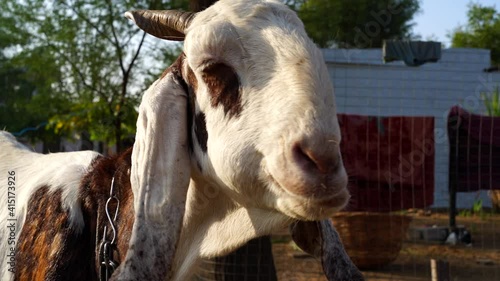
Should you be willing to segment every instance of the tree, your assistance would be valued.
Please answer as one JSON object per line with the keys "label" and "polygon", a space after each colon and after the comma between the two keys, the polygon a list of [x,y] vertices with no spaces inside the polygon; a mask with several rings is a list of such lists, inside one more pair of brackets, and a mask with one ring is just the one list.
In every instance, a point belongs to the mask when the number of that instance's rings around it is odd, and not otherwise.
{"label": "tree", "polygon": [[451,35],[452,43],[452,47],[462,47],[483,48],[491,50],[491,60],[493,65],[500,65],[500,13],[496,11],[495,7],[482,6],[478,4],[471,4],[467,13],[468,19],[467,25],[456,28]]}
{"label": "tree", "polygon": [[384,0],[380,1],[364,0],[359,0],[354,3],[347,0],[287,0],[284,2],[297,11],[299,16],[302,20],[310,37],[321,47],[358,48],[378,48],[382,46],[384,39],[411,39],[414,35],[410,32],[413,25],[411,21],[420,8],[420,4],[418,0]]}
{"label": "tree", "polygon": [[123,12],[132,9],[163,9],[178,8],[187,9],[188,1],[130,0],[125,1],[77,0],[56,1],[52,0],[34,0],[32,1],[8,1],[0,4],[8,30],[14,31],[16,44],[9,61],[14,67],[25,70],[25,74],[35,86],[38,99],[51,109],[49,101],[55,98],[61,100],[65,106],[57,110],[47,121],[51,129],[60,134],[68,134],[73,132],[88,131],[92,139],[116,144],[118,150],[122,150],[122,142],[135,133],[136,110],[141,94],[147,85],[144,81],[152,81],[170,61],[161,61],[177,50],[160,40],[151,38],[123,17]]}
{"label": "tree", "polygon": [[[12,17],[4,13],[0,14],[0,129],[11,131],[16,135],[31,140],[42,140],[46,142],[54,141],[58,137],[42,129],[46,124],[50,114],[65,107],[61,104],[62,100],[55,97],[48,97],[43,95],[45,89],[51,82],[50,76],[54,73],[53,64],[49,61],[44,61],[43,55],[32,59],[37,59],[44,68],[43,72],[38,77],[38,81],[31,75],[26,66],[16,65],[9,57],[8,53],[12,53],[16,46],[26,44],[28,36],[20,30],[17,30],[13,24]],[[5,6],[5,2],[0,5]],[[38,52],[35,49],[33,53]],[[34,85],[38,83],[38,87]]]}
{"label": "tree", "polygon": [[[43,129],[48,123],[47,120],[53,115],[69,105],[64,98],[59,98],[56,96],[48,96],[44,90],[39,91],[37,90],[49,86],[48,81],[42,81],[35,86],[36,82],[29,76],[29,72],[24,68],[16,67],[4,61],[2,64],[0,61],[0,129],[8,130],[18,136],[33,141],[40,140],[45,143],[57,141],[58,136],[48,131]],[[50,72],[48,64],[44,71]]]}

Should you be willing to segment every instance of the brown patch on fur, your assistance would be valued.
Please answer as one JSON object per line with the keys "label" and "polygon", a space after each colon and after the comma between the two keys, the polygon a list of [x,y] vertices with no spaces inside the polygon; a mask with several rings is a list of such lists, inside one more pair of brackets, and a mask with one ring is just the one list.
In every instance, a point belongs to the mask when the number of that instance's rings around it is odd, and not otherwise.
{"label": "brown patch on fur", "polygon": [[215,63],[208,66],[203,70],[203,79],[210,90],[211,100],[211,104],[214,108],[219,105],[223,106],[225,114],[229,114],[230,117],[237,116],[241,113],[242,107],[240,93],[240,83],[239,78],[235,71],[228,65],[221,63]]}
{"label": "brown patch on fur", "polygon": [[86,227],[81,234],[77,234],[70,226],[68,213],[61,207],[61,188],[51,193],[48,186],[43,186],[36,191],[29,200],[26,221],[20,233],[16,255],[16,265],[15,280],[90,280],[95,279],[90,270],[90,250],[93,247],[89,244],[90,240]]}
{"label": "brown patch on fur", "polygon": [[208,133],[206,129],[206,125],[205,114],[201,112],[196,115],[195,120],[195,126],[194,131],[201,148],[203,152],[207,152]]}
{"label": "brown patch on fur", "polygon": [[170,74],[170,69],[168,68],[166,69],[162,72],[162,73],[160,77],[160,79],[163,79],[169,72]]}
{"label": "brown patch on fur", "polygon": [[192,69],[188,66],[187,68],[187,72],[184,78],[187,82],[189,93],[190,96],[195,97],[198,86],[198,82],[194,73]]}
{"label": "brown patch on fur", "polygon": [[180,77],[181,77],[181,70],[180,70],[183,64],[185,57],[186,56],[182,53],[176,60],[174,63],[164,70],[160,78],[161,79],[163,79],[168,73],[172,73],[177,76]]}

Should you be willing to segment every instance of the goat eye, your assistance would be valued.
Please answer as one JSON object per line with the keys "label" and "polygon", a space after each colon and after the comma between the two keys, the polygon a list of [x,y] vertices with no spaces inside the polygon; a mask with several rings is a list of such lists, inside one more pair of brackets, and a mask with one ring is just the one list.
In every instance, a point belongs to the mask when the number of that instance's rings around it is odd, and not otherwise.
{"label": "goat eye", "polygon": [[229,114],[229,117],[238,116],[242,109],[240,93],[240,81],[238,76],[234,69],[223,63],[215,63],[209,65],[203,69],[202,77],[204,82],[206,83],[209,90],[212,107],[223,106],[225,114]]}

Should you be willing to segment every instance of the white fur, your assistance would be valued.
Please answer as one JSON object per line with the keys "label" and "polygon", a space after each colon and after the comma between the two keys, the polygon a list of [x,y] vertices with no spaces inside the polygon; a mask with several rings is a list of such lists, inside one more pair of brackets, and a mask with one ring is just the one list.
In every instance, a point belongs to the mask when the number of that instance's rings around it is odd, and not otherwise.
{"label": "white fur", "polygon": [[[17,219],[16,226],[16,242],[25,221],[28,201],[35,192],[42,186],[50,187],[48,196],[58,189],[62,189],[62,208],[69,212],[71,226],[78,231],[82,231],[84,224],[78,194],[78,189],[82,175],[86,173],[88,166],[98,153],[90,151],[61,153],[56,153],[44,155],[32,152],[28,148],[17,142],[13,136],[6,132],[0,130],[0,198],[1,202],[7,202],[8,191],[7,189],[8,171],[15,171],[15,214]],[[9,232],[7,228],[8,216],[7,204],[3,203],[0,212],[0,248],[2,253],[6,253],[9,246],[7,244]],[[7,270],[6,254],[1,254],[0,259],[0,280],[9,280],[11,274]]]}

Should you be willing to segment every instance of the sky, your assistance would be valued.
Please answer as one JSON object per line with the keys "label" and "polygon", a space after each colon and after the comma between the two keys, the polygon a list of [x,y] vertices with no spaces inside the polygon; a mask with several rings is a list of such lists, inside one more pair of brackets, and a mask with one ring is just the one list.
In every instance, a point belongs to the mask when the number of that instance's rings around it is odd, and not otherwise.
{"label": "sky", "polygon": [[500,10],[500,0],[477,0],[473,1],[467,0],[421,0],[421,10],[420,14],[416,15],[414,19],[415,25],[413,28],[413,33],[421,35],[422,40],[433,39],[441,42],[448,46],[450,45],[450,39],[446,36],[458,26],[467,24],[467,12],[469,3],[477,3],[486,6],[496,6],[497,11]]}

